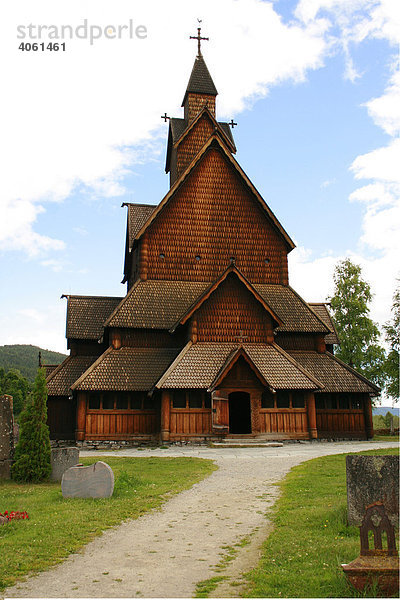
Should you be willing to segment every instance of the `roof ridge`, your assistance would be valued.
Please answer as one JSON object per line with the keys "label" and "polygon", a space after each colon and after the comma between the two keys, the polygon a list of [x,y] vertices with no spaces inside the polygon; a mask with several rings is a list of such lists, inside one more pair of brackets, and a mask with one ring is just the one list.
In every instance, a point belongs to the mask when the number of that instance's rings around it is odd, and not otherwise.
{"label": "roof ridge", "polygon": [[69,363],[72,356],[71,354],[70,354],[52,371],[51,372],[46,379],[46,383],[50,381],[56,373],[57,374],[61,369],[61,367],[65,366],[65,365],[68,361]]}
{"label": "roof ridge", "polygon": [[303,303],[312,313],[324,327],[326,329],[327,333],[331,332],[326,325],[322,320],[306,301],[302,298],[296,290],[289,285],[288,286],[291,290]]}
{"label": "roof ridge", "polygon": [[189,341],[178,354],[169,366],[164,373],[154,385],[153,389],[159,387],[175,368],[183,358],[194,343],[190,340]]}
{"label": "roof ridge", "polygon": [[61,298],[68,298],[66,299],[73,298],[89,298],[94,299],[92,298],[99,299],[113,299],[124,298],[120,296],[107,296],[87,295],[67,294],[63,294],[62,293]]}
{"label": "roof ridge", "polygon": [[274,342],[271,345],[282,355],[286,358],[294,365],[307,377],[314,383],[316,383],[319,388],[324,389],[324,385],[316,378],[311,374],[301,365],[289,354],[285,351],[279,345]]}
{"label": "roof ridge", "polygon": [[114,347],[110,346],[109,346],[90,366],[71,386],[71,390],[75,390],[77,386],[78,385],[101,363],[104,358],[110,354]]}
{"label": "roof ridge", "polygon": [[109,323],[111,320],[120,309],[127,299],[133,292],[137,287],[141,281],[139,277],[134,283],[131,288],[128,292],[124,297],[122,297],[121,301],[115,308],[105,321],[103,324],[103,328],[104,328],[109,325]]}
{"label": "roof ridge", "polygon": [[223,130],[220,123],[214,116],[209,109],[207,105],[204,105],[203,107],[193,120],[189,122],[177,140],[172,144],[175,148],[186,136],[193,128],[198,122],[203,115],[207,115],[209,117],[213,124],[218,126],[218,129],[226,140],[232,149],[232,151],[236,151],[236,148],[234,144],[233,140],[229,139],[225,132]]}
{"label": "roof ridge", "polygon": [[326,354],[331,358],[344,367],[350,372],[359,378],[372,387],[376,389],[377,393],[381,391],[381,388],[369,380],[355,369],[337,357],[333,354],[327,351]]}

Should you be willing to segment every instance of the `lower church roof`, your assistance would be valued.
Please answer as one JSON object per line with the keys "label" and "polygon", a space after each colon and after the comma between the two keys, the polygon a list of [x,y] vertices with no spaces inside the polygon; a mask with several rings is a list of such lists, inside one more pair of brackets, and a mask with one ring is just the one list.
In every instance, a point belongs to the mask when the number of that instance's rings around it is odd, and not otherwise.
{"label": "lower church roof", "polygon": [[49,396],[69,396],[71,393],[71,387],[74,383],[93,363],[97,358],[97,356],[86,356],[77,355],[73,356],[69,356],[48,375],[47,380],[47,388]]}
{"label": "lower church roof", "polygon": [[79,377],[72,386],[73,390],[92,391],[148,391],[152,389],[157,381],[175,358],[180,350],[176,348],[139,348],[123,347],[117,350],[110,347]]}
{"label": "lower church roof", "polygon": [[[238,345],[233,343],[205,342],[200,342],[193,345],[189,343],[182,351],[163,376],[156,384],[156,388],[210,388],[220,372],[226,365],[231,355],[238,349]],[[260,344],[252,344],[248,343],[241,346],[268,384],[275,389],[316,389],[323,386],[318,384],[313,375],[308,376],[302,366],[296,364],[294,360],[281,349],[274,345]]]}
{"label": "lower church roof", "polygon": [[313,351],[290,351],[290,355],[308,371],[317,378],[324,386],[323,392],[352,393],[356,392],[378,394],[380,390],[379,388],[349,366],[341,361],[333,355],[329,353],[320,353]]}

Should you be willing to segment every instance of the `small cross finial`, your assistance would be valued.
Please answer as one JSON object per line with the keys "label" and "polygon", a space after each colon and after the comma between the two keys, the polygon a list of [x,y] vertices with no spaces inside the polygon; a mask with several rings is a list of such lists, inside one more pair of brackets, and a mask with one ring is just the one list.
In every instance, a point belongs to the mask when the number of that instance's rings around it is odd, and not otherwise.
{"label": "small cross finial", "polygon": [[164,119],[164,122],[167,122],[168,119],[169,121],[170,117],[166,115],[168,114],[165,111],[164,115],[161,116],[162,119]]}
{"label": "small cross finial", "polygon": [[[201,27],[196,28],[198,32],[197,36],[190,36],[190,39],[196,39],[198,42],[198,52],[197,56],[201,56],[201,41],[204,40],[208,41],[210,39],[207,37],[201,37]],[[201,22],[200,20],[197,21]]]}
{"label": "small cross finial", "polygon": [[244,331],[240,329],[239,334],[236,338],[240,343],[242,343],[246,341],[248,337],[247,335],[244,335]]}
{"label": "small cross finial", "polygon": [[233,119],[231,119],[231,121],[227,124],[233,129],[236,125],[237,127],[237,123],[233,121]]}

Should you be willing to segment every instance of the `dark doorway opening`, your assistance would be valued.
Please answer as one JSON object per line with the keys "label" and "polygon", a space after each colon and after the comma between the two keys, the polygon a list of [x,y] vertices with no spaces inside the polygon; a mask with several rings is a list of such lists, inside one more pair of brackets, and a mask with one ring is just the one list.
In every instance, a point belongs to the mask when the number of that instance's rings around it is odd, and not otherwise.
{"label": "dark doorway opening", "polygon": [[232,434],[251,434],[251,414],[250,395],[245,392],[234,392],[229,395],[229,432]]}

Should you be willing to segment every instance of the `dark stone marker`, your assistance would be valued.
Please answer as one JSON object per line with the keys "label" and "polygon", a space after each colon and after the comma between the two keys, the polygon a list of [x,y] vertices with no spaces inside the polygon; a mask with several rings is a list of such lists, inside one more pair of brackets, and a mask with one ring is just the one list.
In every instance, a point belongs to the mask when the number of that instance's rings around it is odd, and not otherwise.
{"label": "dark stone marker", "polygon": [[393,526],[399,528],[399,456],[392,455],[380,456],[348,455],[346,459],[348,522],[351,525],[361,526],[366,509],[370,505],[376,502],[382,502],[388,517]]}
{"label": "dark stone marker", "polygon": [[14,450],[13,437],[13,404],[12,397],[8,395],[0,396],[0,479],[3,478],[9,479]]}
{"label": "dark stone marker", "polygon": [[60,448],[52,448],[51,453],[51,465],[52,469],[51,476],[51,480],[56,481],[61,481],[63,475],[66,470],[78,464],[79,462],[79,449],[74,447],[62,447]]}

